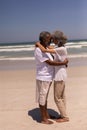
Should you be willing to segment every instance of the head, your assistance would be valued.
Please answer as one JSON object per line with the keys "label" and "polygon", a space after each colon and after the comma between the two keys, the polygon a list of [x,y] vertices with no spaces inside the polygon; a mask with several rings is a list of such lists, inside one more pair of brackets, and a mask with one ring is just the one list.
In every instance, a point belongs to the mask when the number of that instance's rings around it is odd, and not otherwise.
{"label": "head", "polygon": [[58,44],[63,36],[63,32],[61,31],[56,31],[52,34],[53,42],[56,44]]}
{"label": "head", "polygon": [[60,46],[64,46],[67,41],[67,36],[63,35],[60,40],[60,41],[58,45],[60,48]]}
{"label": "head", "polygon": [[53,38],[53,42],[59,46],[60,47],[61,46],[65,46],[63,45],[67,42],[67,38],[62,31],[55,31],[52,36]]}
{"label": "head", "polygon": [[40,33],[39,38],[41,44],[46,47],[46,46],[50,44],[51,40],[51,34],[49,32],[45,31],[44,31]]}

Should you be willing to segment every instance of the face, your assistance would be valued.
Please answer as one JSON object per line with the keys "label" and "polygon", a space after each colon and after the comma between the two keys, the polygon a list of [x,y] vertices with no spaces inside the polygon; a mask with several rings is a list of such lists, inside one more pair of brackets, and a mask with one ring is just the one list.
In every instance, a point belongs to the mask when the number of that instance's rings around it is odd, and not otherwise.
{"label": "face", "polygon": [[48,35],[45,40],[45,45],[49,45],[51,41],[51,35]]}
{"label": "face", "polygon": [[58,42],[59,44],[58,39],[53,39],[53,42],[56,44],[58,44]]}

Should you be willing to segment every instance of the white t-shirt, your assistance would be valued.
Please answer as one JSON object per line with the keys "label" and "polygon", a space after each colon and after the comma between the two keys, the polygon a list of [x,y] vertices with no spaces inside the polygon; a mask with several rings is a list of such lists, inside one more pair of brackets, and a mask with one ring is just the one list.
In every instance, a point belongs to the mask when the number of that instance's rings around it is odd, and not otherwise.
{"label": "white t-shirt", "polygon": [[[55,66],[55,73],[54,80],[57,81],[61,81],[61,80],[65,81],[67,77],[66,66],[65,65],[61,65],[59,66]],[[54,60],[57,61],[64,61],[65,59],[66,57],[67,59],[67,52],[66,47],[57,47],[56,49],[55,47],[56,54],[54,56]]]}
{"label": "white t-shirt", "polygon": [[43,53],[37,46],[35,49],[35,54],[34,52],[36,63],[36,79],[44,81],[52,81],[54,76],[54,66],[52,66],[46,63],[45,61],[50,60],[48,59],[53,60],[52,55],[51,57],[50,53]]}

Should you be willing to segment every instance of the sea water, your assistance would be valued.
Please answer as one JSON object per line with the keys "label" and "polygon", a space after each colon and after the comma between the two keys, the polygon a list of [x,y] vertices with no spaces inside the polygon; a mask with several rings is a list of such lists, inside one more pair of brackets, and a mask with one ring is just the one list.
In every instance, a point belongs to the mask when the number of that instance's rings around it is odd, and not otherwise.
{"label": "sea water", "polygon": [[[18,43],[0,43],[0,60],[33,60],[34,58],[34,52],[35,46],[35,42],[22,42]],[[65,45],[67,49],[68,53],[68,56],[72,58],[83,57],[87,57],[87,40],[85,39],[83,40],[69,40]]]}

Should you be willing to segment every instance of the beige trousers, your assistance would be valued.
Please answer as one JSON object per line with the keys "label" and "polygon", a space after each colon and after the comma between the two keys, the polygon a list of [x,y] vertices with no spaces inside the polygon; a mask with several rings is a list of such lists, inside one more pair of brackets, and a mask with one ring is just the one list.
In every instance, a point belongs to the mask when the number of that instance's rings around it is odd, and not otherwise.
{"label": "beige trousers", "polygon": [[66,110],[66,105],[65,92],[65,82],[63,81],[54,81],[54,99],[58,109],[60,113],[61,117],[67,117]]}
{"label": "beige trousers", "polygon": [[49,92],[51,84],[53,83],[49,81],[44,81],[36,80],[36,102],[40,103],[38,104],[44,106],[46,104]]}

